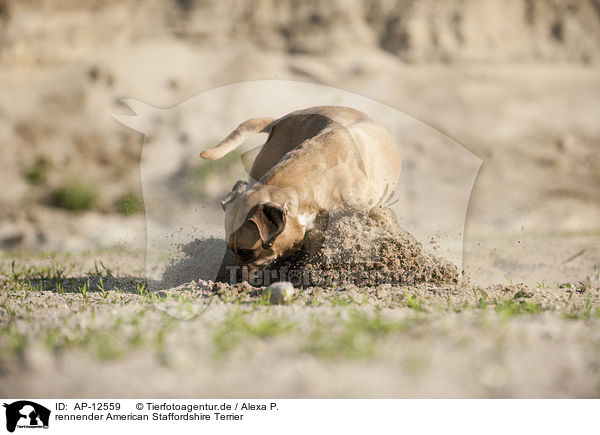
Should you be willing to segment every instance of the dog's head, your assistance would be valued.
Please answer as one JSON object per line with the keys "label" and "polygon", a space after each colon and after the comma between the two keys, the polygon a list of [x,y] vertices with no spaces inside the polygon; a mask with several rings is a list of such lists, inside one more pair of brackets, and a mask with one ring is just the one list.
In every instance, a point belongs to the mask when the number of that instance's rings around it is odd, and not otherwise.
{"label": "dog's head", "polygon": [[251,270],[256,269],[263,269],[278,257],[291,252],[302,242],[304,235],[304,230],[297,217],[298,200],[295,191],[289,188],[281,189],[276,187],[257,184],[251,186],[243,181],[237,181],[232,190],[221,203],[225,213],[225,225],[227,245],[235,254],[237,265],[246,266]]}

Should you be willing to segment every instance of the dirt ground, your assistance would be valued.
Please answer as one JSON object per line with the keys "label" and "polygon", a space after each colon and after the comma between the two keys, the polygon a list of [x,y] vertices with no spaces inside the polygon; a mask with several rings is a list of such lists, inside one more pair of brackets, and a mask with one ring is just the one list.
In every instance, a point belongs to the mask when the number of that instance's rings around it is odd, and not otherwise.
{"label": "dirt ground", "polygon": [[[585,278],[556,285],[543,280],[528,286],[506,277],[500,285],[437,285],[397,286],[386,284],[368,287],[354,286],[296,288],[293,298],[283,305],[270,305],[264,287],[197,281],[156,292],[148,292],[144,279],[131,260],[136,253],[106,252],[82,256],[62,255],[4,258],[0,277],[2,281],[0,355],[1,394],[6,397],[488,397],[597,397],[600,392],[600,300],[600,268],[588,268],[583,254],[570,262],[571,272]],[[599,244],[586,239],[596,259]]]}
{"label": "dirt ground", "polygon": [[[0,0],[0,397],[600,397],[600,147],[600,14],[597,1],[446,1],[421,1],[297,2],[173,1],[74,2],[70,0]],[[426,252],[456,264],[459,281],[427,279],[381,285],[300,286],[287,304],[270,305],[264,287],[212,282],[224,254],[222,212],[217,202],[248,170],[240,153],[210,164],[197,159],[198,152],[218,142],[249,116],[281,116],[311,102],[355,105],[386,125],[402,149],[403,169],[396,191],[398,224],[416,237]],[[181,235],[208,240],[216,255],[198,256],[198,245],[182,244]],[[344,249],[353,244],[333,237],[331,246]],[[360,246],[370,246],[369,232],[357,237]],[[166,253],[160,242],[187,249]],[[249,142],[259,146],[264,136]]]}

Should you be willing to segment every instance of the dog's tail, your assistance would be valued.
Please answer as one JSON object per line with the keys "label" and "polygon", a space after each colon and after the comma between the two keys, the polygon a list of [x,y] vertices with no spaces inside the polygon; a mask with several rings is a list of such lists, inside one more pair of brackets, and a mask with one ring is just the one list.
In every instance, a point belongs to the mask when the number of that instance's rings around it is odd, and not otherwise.
{"label": "dog's tail", "polygon": [[260,132],[264,132],[269,133],[275,118],[252,118],[242,123],[222,141],[214,147],[203,151],[200,154],[200,158],[212,160],[218,159],[224,156],[236,148],[241,144],[252,134]]}

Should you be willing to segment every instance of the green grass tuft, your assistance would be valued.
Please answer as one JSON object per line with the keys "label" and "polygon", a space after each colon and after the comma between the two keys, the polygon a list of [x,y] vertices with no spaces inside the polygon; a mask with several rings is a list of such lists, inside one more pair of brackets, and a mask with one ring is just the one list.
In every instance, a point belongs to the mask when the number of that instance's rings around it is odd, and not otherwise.
{"label": "green grass tuft", "polygon": [[368,315],[364,310],[350,310],[348,318],[344,320],[340,319],[340,327],[332,329],[317,319],[311,332],[304,347],[304,351],[319,357],[327,359],[347,358],[352,359],[362,359],[372,357],[375,353],[377,341],[382,338],[392,333],[406,331],[409,325],[404,321],[394,321],[386,319],[378,312],[373,315]]}
{"label": "green grass tuft", "polygon": [[53,192],[52,201],[55,206],[69,210],[75,211],[79,211],[91,209],[97,202],[99,194],[92,188],[83,184],[75,182],[71,182],[58,188]]}
{"label": "green grass tuft", "polygon": [[513,299],[508,299],[501,301],[497,302],[495,306],[496,312],[503,317],[510,318],[518,315],[529,314],[537,314],[543,311],[543,307],[539,302],[525,301],[521,301]]}
{"label": "green grass tuft", "polygon": [[23,173],[24,177],[30,184],[34,185],[38,185],[42,184],[46,181],[47,177],[47,173],[48,165],[47,161],[43,158],[38,158],[34,164]]}
{"label": "green grass tuft", "polygon": [[225,321],[217,327],[213,337],[213,345],[216,358],[220,358],[231,351],[239,345],[244,339],[253,337],[264,340],[290,332],[295,327],[295,323],[286,319],[281,319],[269,314],[261,314],[257,319],[252,321],[248,319],[249,312],[238,308],[231,310],[227,313]]}
{"label": "green grass tuft", "polygon": [[125,215],[131,215],[141,213],[145,211],[143,200],[139,196],[134,193],[128,193],[119,198],[116,205],[119,212]]}

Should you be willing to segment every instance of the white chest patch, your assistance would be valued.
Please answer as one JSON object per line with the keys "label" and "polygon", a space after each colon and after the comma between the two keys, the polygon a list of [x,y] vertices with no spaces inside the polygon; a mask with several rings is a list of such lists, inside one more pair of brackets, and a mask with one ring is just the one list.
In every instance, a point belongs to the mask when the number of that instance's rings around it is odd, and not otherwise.
{"label": "white chest patch", "polygon": [[317,212],[315,212],[311,214],[305,213],[307,214],[298,214],[297,217],[299,221],[303,228],[304,232],[312,228],[315,219],[317,215]]}

